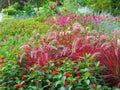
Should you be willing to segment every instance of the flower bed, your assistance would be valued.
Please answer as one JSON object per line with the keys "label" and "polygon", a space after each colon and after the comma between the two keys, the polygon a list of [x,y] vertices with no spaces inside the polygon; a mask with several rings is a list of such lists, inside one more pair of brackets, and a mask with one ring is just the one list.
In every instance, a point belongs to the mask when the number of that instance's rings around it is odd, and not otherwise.
{"label": "flower bed", "polygon": [[[114,90],[120,87],[120,51],[119,34],[119,30],[116,30],[109,35],[103,32],[99,32],[95,30],[94,26],[102,21],[113,20],[119,24],[119,20],[118,18],[103,16],[88,15],[86,16],[71,13],[66,15],[60,15],[48,18],[40,21],[46,23],[50,29],[48,30],[46,26],[47,32],[41,35],[41,31],[38,30],[44,30],[44,28],[40,29],[41,23],[38,23],[39,17],[35,19],[35,21],[33,24],[34,19],[30,19],[30,23],[25,24],[23,25],[21,21],[20,27],[14,26],[10,24],[12,28],[11,31],[8,31],[8,28],[2,28],[1,35],[6,34],[3,40],[3,35],[1,40],[2,44],[7,44],[13,47],[9,50],[8,47],[2,46],[1,52],[8,49],[8,52],[2,54],[1,56],[0,69],[1,67],[0,74],[0,89],[24,89],[33,90],[37,89],[44,90],[97,90]],[[18,52],[15,56],[11,51]],[[11,38],[13,42],[8,42]],[[17,36],[22,36],[22,41],[21,38]],[[31,23],[31,26],[27,25]],[[13,41],[16,39],[18,41]],[[5,24],[1,24],[1,26],[3,25]],[[16,48],[18,44],[18,48]],[[12,36],[9,35],[14,35]]]}

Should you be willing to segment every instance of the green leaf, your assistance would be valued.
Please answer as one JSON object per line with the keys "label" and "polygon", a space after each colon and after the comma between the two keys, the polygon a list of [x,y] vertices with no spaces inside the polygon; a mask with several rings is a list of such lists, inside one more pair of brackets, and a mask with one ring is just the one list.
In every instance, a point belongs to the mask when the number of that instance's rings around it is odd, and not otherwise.
{"label": "green leaf", "polygon": [[96,62],[95,65],[97,68],[100,64],[100,62]]}
{"label": "green leaf", "polygon": [[66,88],[62,86],[63,87],[61,87],[57,90],[66,90],[68,89],[64,89]]}
{"label": "green leaf", "polygon": [[62,76],[62,75],[61,72],[58,76],[59,80]]}
{"label": "green leaf", "polygon": [[86,68],[85,69],[81,69],[80,72],[86,72],[90,69]]}
{"label": "green leaf", "polygon": [[63,81],[61,82],[65,82],[66,78],[66,76],[63,76],[61,80]]}
{"label": "green leaf", "polygon": [[51,79],[52,77],[52,75],[46,75],[48,79]]}
{"label": "green leaf", "polygon": [[73,77],[69,77],[68,80],[71,82],[73,82],[74,77],[73,79]]}
{"label": "green leaf", "polygon": [[56,87],[61,84],[62,84],[62,81],[56,81],[54,85],[56,86],[54,87]]}
{"label": "green leaf", "polygon": [[73,85],[72,87],[72,85],[68,85],[65,89],[66,90],[72,90]]}
{"label": "green leaf", "polygon": [[90,80],[88,79],[89,80],[85,80],[86,84],[90,85],[88,84],[90,84]]}
{"label": "green leaf", "polygon": [[74,89],[76,90],[84,90],[84,87],[82,85],[81,87],[79,86]]}

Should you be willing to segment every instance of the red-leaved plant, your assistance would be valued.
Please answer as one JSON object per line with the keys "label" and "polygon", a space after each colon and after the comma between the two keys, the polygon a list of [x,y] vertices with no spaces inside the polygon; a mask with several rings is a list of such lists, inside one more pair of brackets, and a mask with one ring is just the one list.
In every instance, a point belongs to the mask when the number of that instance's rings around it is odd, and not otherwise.
{"label": "red-leaved plant", "polygon": [[[95,31],[87,32],[86,32],[82,26],[82,25],[77,24],[73,24],[73,27],[71,31],[62,32],[58,31],[49,31],[47,35],[46,36],[41,38],[41,46],[38,47],[26,53],[25,61],[27,65],[31,66],[36,63],[37,64],[40,66],[43,66],[48,64],[48,61],[53,60],[62,60],[67,58],[73,60],[81,60],[81,57],[84,57],[86,54],[87,53],[91,55],[91,57],[95,57],[96,60],[101,62],[102,67],[103,66],[107,66],[106,67],[103,71],[105,72],[102,72],[103,76],[102,76],[106,81],[106,79],[109,81],[113,80],[116,82],[111,84],[110,82],[107,84],[111,85],[115,85],[119,86],[120,82],[120,49],[118,45],[117,44],[117,35],[116,33],[112,41],[110,41],[105,34],[96,32]],[[24,61],[23,59],[22,61]]]}
{"label": "red-leaved plant", "polygon": [[120,87],[120,47],[118,46],[116,46],[112,43],[108,43],[103,45],[102,46],[99,52],[95,53],[96,54],[95,57],[96,55],[96,60],[100,61],[102,66],[103,64],[105,67],[102,72],[103,76],[100,76],[105,79],[106,83],[111,86],[114,86],[112,85]]}
{"label": "red-leaved plant", "polygon": [[[31,66],[35,63],[36,63],[41,66],[45,65],[47,64],[49,60],[61,60],[67,58],[71,59],[72,60],[81,60],[80,56],[84,57],[86,53],[93,54],[98,51],[99,51],[100,47],[102,43],[101,41],[107,41],[106,36],[103,34],[98,33],[94,31],[88,32],[85,31],[81,24],[77,23],[73,24],[73,27],[71,31],[62,32],[58,31],[49,31],[47,35],[46,36],[48,37],[45,37],[41,38],[41,46],[38,47],[27,52],[26,53],[26,57],[25,59],[26,63],[30,65]],[[23,59],[22,61],[24,61]]]}

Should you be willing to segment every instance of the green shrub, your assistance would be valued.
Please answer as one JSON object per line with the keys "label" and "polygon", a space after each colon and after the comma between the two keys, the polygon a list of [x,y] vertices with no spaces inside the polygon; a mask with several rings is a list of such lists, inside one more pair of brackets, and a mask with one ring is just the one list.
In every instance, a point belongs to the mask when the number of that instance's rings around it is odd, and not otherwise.
{"label": "green shrub", "polygon": [[64,0],[63,3],[63,7],[69,11],[74,12],[76,12],[77,8],[78,10],[78,5],[77,0]]}
{"label": "green shrub", "polygon": [[92,8],[96,11],[110,11],[111,9],[111,5],[110,7],[111,1],[112,0],[103,0],[101,3],[101,0],[87,0],[87,5]]}
{"label": "green shrub", "polygon": [[[32,32],[36,31],[38,33],[42,34],[47,32],[47,30],[51,27],[49,26],[44,22],[42,22],[46,19],[42,16],[39,16],[34,18],[24,19],[25,20],[21,19],[22,20],[18,19],[12,20],[13,19],[3,21],[0,25],[0,48],[3,48],[1,49],[0,50],[0,58],[1,56],[4,57],[9,57],[5,60],[9,59],[8,58],[13,60],[18,56],[15,56],[21,52],[18,51],[23,44],[23,43],[28,42],[31,36],[33,36]],[[12,46],[16,46],[15,47],[13,50]]]}
{"label": "green shrub", "polygon": [[111,0],[111,3],[112,11],[116,16],[118,14],[119,16],[120,12],[120,1],[118,0]]}
{"label": "green shrub", "polygon": [[17,3],[14,4],[5,9],[4,8],[2,12],[5,14],[11,15],[15,15],[17,12],[18,7],[19,9],[19,4]]}
{"label": "green shrub", "polygon": [[17,11],[15,11],[17,10],[11,7],[8,8],[3,10],[2,12],[5,14],[11,15],[15,15]]}
{"label": "green shrub", "polygon": [[91,8],[95,10],[93,11],[101,12],[103,11],[107,12],[111,12],[115,15],[120,14],[120,1],[118,0],[102,0],[104,1],[98,0],[78,0],[79,3],[80,1],[80,5],[85,6],[86,5]]}

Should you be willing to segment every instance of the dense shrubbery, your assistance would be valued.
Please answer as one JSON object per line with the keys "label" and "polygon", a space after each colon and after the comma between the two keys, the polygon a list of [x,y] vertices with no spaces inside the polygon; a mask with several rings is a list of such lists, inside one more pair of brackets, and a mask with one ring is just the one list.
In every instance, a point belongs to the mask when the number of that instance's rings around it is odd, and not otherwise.
{"label": "dense shrubbery", "polygon": [[19,9],[19,5],[20,4],[16,3],[15,4],[10,6],[2,11],[4,13],[10,15],[15,15],[17,12],[18,7]]}

